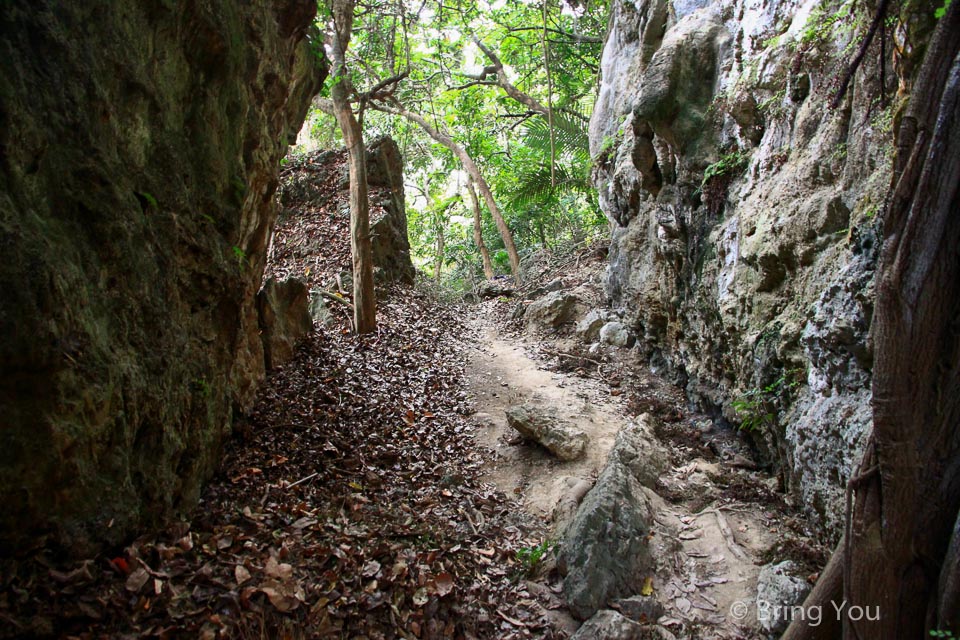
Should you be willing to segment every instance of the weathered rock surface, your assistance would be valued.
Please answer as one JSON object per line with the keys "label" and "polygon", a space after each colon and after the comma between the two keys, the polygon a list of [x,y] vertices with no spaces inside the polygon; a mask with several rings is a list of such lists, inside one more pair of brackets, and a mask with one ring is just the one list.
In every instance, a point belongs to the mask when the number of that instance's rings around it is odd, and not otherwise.
{"label": "weathered rock surface", "polygon": [[649,414],[643,414],[619,430],[609,456],[614,457],[629,470],[631,474],[642,486],[653,489],[661,476],[668,468],[670,464],[669,454],[656,436],[655,425],[657,419]]}
{"label": "weathered rock surface", "polygon": [[491,280],[484,280],[477,285],[475,292],[481,299],[485,299],[503,296],[511,296],[514,292],[514,288],[510,279],[493,279]]}
{"label": "weathered rock surface", "polygon": [[589,440],[588,435],[572,423],[557,416],[553,411],[528,404],[524,404],[507,408],[505,412],[509,425],[526,439],[536,442],[548,450],[559,459],[565,461],[575,460],[583,455]]}
{"label": "weathered rock surface", "polygon": [[552,292],[534,301],[527,306],[524,316],[527,330],[532,332],[556,329],[567,323],[576,320],[577,316],[587,310],[582,300],[576,293],[568,290],[561,290]]}
{"label": "weathered rock surface", "polygon": [[618,452],[618,441],[596,483],[586,496],[559,545],[558,567],[564,576],[564,594],[572,614],[579,619],[586,620],[614,599],[627,597],[640,592],[645,578],[653,573],[655,565],[648,535],[653,525],[652,508],[641,484]]}
{"label": "weathered rock surface", "polygon": [[606,609],[598,612],[585,622],[571,638],[571,640],[662,640],[663,637],[656,630],[631,620],[616,611]]}
{"label": "weathered rock surface", "polygon": [[264,284],[257,296],[257,306],[266,367],[270,369],[290,361],[293,357],[296,345],[312,328],[313,322],[309,308],[310,304],[308,289],[302,281],[292,278],[279,282],[270,277]]}
{"label": "weathered rock surface", "polygon": [[653,596],[636,595],[616,601],[613,605],[619,612],[629,619],[640,623],[647,624],[657,621],[665,612],[664,606]]}
{"label": "weathered rock surface", "polygon": [[619,347],[627,347],[632,345],[635,340],[629,329],[621,322],[613,321],[603,325],[599,331],[598,336],[600,342],[609,345]]}
{"label": "weathered rock surface", "polygon": [[849,57],[843,52],[855,30],[839,28],[832,36],[808,41],[817,19],[810,1],[616,0],[603,58],[600,92],[590,125],[591,151],[598,161],[595,177],[603,210],[614,224],[606,286],[612,306],[625,308],[623,323],[634,331],[645,355],[685,384],[693,401],[722,411],[733,424],[743,420],[731,403],[748,390],[768,388],[778,424],[756,438],[774,463],[783,464],[793,497],[835,538],[842,510],[842,489],[861,451],[870,423],[870,323],[880,206],[889,183],[890,121],[896,107],[875,111],[879,74],[873,58],[858,72],[845,108],[825,111],[836,77]]}
{"label": "weathered rock surface", "polygon": [[757,590],[757,618],[763,631],[772,634],[779,634],[786,630],[792,618],[791,613],[794,607],[800,606],[811,589],[808,582],[795,576],[799,568],[791,560],[766,565],[762,568],[758,577]]}
{"label": "weathered rock surface", "polygon": [[610,321],[610,313],[603,309],[593,309],[582,319],[576,324],[575,333],[578,338],[587,343],[592,343],[598,339],[601,328]]}
{"label": "weathered rock surface", "polygon": [[5,250],[0,272],[0,414],[0,554],[49,541],[75,553],[88,553],[99,544],[120,544],[135,528],[154,525],[195,504],[203,480],[213,472],[235,408],[248,406],[265,370],[254,299],[260,286],[267,239],[275,217],[273,199],[279,163],[324,75],[304,38],[317,6],[309,0],[166,2],[16,0],[0,7],[0,245]]}

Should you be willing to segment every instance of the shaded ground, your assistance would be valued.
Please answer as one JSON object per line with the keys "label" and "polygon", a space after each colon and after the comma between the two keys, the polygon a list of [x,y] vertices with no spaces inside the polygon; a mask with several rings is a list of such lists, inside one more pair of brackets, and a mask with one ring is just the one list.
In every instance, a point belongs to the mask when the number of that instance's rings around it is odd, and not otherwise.
{"label": "shaded ground", "polygon": [[[308,336],[293,362],[271,373],[256,407],[224,453],[222,470],[209,485],[197,510],[182,522],[85,561],[66,564],[48,555],[0,561],[0,637],[123,638],[563,638],[575,627],[556,594],[560,580],[549,559],[531,567],[530,550],[556,535],[553,510],[577,485],[594,480],[621,425],[642,411],[660,418],[656,433],[671,464],[658,483],[657,521],[677,533],[678,552],[662,561],[653,589],[668,611],[662,623],[680,638],[756,638],[754,626],[728,617],[731,602],[753,599],[759,564],[791,557],[814,573],[824,558],[770,477],[750,468],[749,452],[732,435],[687,407],[682,393],[648,371],[631,350],[591,352],[562,334],[526,339],[507,318],[516,301],[489,301],[472,311],[442,304],[414,288],[394,288],[380,297],[380,331],[363,339],[348,335],[345,306],[334,312],[335,323]],[[268,273],[304,275],[315,286],[330,286],[348,267],[346,227],[338,205],[332,202],[286,213]],[[502,409],[521,398],[547,404],[591,432],[592,448],[582,461],[560,464],[543,451],[517,440],[506,426]],[[538,275],[540,283],[561,274],[571,286],[594,280],[601,256],[571,257]],[[303,255],[296,247],[319,234],[329,239],[323,256]]]}

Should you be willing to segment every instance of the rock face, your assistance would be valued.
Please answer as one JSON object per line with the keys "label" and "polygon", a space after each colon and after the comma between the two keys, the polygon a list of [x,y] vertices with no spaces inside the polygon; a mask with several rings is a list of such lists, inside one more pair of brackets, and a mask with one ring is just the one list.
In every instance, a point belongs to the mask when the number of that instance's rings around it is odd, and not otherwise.
{"label": "rock face", "polygon": [[589,439],[586,433],[568,421],[561,419],[553,413],[530,405],[525,404],[507,408],[506,413],[508,423],[526,439],[537,442],[561,460],[566,461],[575,460],[583,455]]}
{"label": "rock face", "polygon": [[307,287],[302,281],[292,278],[279,282],[270,277],[264,284],[257,297],[257,307],[265,358],[266,368],[271,369],[292,359],[297,342],[305,336],[312,328],[313,320],[310,309],[310,301]]}
{"label": "rock face", "polygon": [[612,600],[640,593],[646,576],[651,576],[655,568],[648,536],[653,525],[652,509],[641,484],[627,461],[636,459],[621,448],[625,440],[618,437],[610,456],[594,487],[587,494],[561,541],[558,556],[558,567],[564,575],[564,594],[572,614],[579,619],[586,620]]}
{"label": "rock face", "polygon": [[571,640],[658,640],[662,637],[656,631],[647,629],[643,626],[612,610],[602,610],[585,622],[571,638]]}
{"label": "rock face", "polygon": [[151,526],[196,503],[202,481],[212,473],[235,408],[248,406],[265,370],[254,299],[261,282],[267,240],[275,215],[273,201],[279,163],[325,73],[304,39],[317,7],[310,0],[90,1],[15,0],[0,9],[0,244],[4,249],[0,280],[4,294],[0,309],[0,499],[0,555],[49,541],[75,553],[88,553],[99,544],[118,544],[136,527]]}
{"label": "rock face", "polygon": [[[869,426],[871,350],[868,338],[881,204],[889,181],[890,123],[897,106],[873,108],[880,91],[878,70],[872,61],[859,72],[843,109],[827,110],[834,84],[848,58],[842,51],[856,35],[850,21],[824,28],[812,2],[803,0],[727,1],[614,0],[612,26],[603,53],[601,90],[589,129],[601,206],[614,225],[606,287],[613,306],[626,308],[625,320],[654,364],[673,374],[696,402],[738,424],[746,417],[733,409],[733,401],[751,390],[761,390],[777,416],[775,427],[753,436],[774,462],[783,465],[790,490],[816,521],[837,536],[844,484],[860,454]],[[923,33],[909,33],[909,42],[923,42]]]}

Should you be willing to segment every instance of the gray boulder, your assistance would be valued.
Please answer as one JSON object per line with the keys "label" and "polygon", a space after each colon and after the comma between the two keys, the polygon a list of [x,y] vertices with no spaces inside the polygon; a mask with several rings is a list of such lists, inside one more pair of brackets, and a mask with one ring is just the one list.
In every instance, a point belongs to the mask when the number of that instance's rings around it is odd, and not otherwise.
{"label": "gray boulder", "polygon": [[569,640],[662,640],[662,636],[653,628],[635,622],[615,611],[609,610],[601,610],[584,623],[576,633]]}
{"label": "gray boulder", "polygon": [[665,614],[665,610],[662,604],[653,596],[647,596],[637,595],[616,601],[612,606],[626,617],[636,622],[645,624],[652,623],[656,621]]}
{"label": "gray boulder", "polygon": [[540,297],[552,292],[558,291],[564,288],[563,279],[559,278],[532,290],[524,296],[525,299],[532,300]]}
{"label": "gray boulder", "polygon": [[527,308],[525,316],[527,331],[533,331],[555,329],[573,320],[582,304],[581,299],[576,295],[568,291],[555,291],[531,303]]}
{"label": "gray boulder", "polygon": [[670,465],[668,452],[658,441],[655,434],[655,424],[657,419],[649,414],[644,414],[619,430],[609,456],[614,457],[629,470],[631,474],[642,486],[653,489],[661,476]]}
{"label": "gray boulder", "polygon": [[560,418],[550,411],[526,404],[509,407],[505,412],[508,423],[526,439],[537,442],[561,460],[566,461],[574,460],[582,456],[589,440],[587,434],[572,423]]}
{"label": "gray boulder", "polygon": [[318,290],[310,290],[309,313],[314,323],[319,326],[326,327],[334,323],[334,317],[329,307],[323,297]]}
{"label": "gray boulder", "polygon": [[558,557],[558,567],[565,577],[564,594],[572,614],[582,620],[589,618],[612,600],[640,593],[645,578],[653,573],[655,568],[648,537],[653,525],[653,511],[640,483],[618,454],[615,446],[593,489],[587,494],[561,542]]}
{"label": "gray boulder", "polygon": [[800,605],[811,589],[807,581],[793,575],[798,571],[798,567],[791,560],[765,565],[760,571],[757,588],[757,616],[762,630],[773,635],[778,635],[785,631],[790,621],[790,611],[795,605]]}
{"label": "gray boulder", "polygon": [[632,345],[635,341],[634,336],[626,326],[619,322],[614,321],[604,324],[599,331],[599,338],[602,343],[618,347],[627,347]]}
{"label": "gray boulder", "polygon": [[309,310],[309,296],[307,286],[295,277],[280,281],[270,278],[265,283],[257,295],[257,307],[266,367],[271,369],[292,359],[296,343],[312,330],[312,320]]}
{"label": "gray boulder", "polygon": [[514,289],[509,279],[495,279],[491,280],[485,280],[481,282],[476,286],[475,293],[479,298],[484,299],[513,295]]}
{"label": "gray boulder", "polygon": [[607,310],[601,309],[593,309],[584,318],[577,323],[575,331],[578,338],[586,343],[593,343],[598,339],[601,328],[610,320],[610,314]]}

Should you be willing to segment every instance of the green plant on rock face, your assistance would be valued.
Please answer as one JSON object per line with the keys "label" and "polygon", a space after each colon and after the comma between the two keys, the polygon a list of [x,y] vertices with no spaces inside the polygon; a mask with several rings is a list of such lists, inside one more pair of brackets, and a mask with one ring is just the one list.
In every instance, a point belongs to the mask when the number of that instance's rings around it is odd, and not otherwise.
{"label": "green plant on rock face", "polygon": [[[949,630],[942,630],[938,629],[936,630],[930,630],[929,633],[930,636],[936,638],[942,638],[951,639],[955,638],[954,634]],[[949,4],[949,0],[948,0],[947,4]]]}
{"label": "green plant on rock face", "polygon": [[529,547],[523,547],[516,552],[516,558],[524,567],[527,573],[533,572],[541,562],[549,550],[555,546],[555,541],[546,539],[539,544]]}
{"label": "green plant on rock face", "polygon": [[[936,9],[934,14],[935,18],[939,20],[945,16],[947,11],[951,4],[952,0],[944,0],[943,4],[940,8]],[[951,634],[949,637],[953,637]]]}
{"label": "green plant on rock face", "polygon": [[195,378],[191,384],[191,389],[202,397],[206,398],[210,396],[211,392],[211,388],[208,382],[202,378]]}
{"label": "green plant on rock face", "polygon": [[747,166],[749,155],[743,151],[737,150],[726,154],[717,161],[706,167],[699,189],[703,196],[704,201],[711,215],[716,215],[722,210],[729,186],[737,174]]}
{"label": "green plant on rock face", "polygon": [[776,421],[776,402],[778,398],[784,391],[795,388],[801,383],[800,375],[803,369],[796,369],[785,372],[776,380],[765,387],[750,389],[733,401],[732,406],[742,421],[738,427],[741,431],[758,432],[765,427],[773,427]]}

